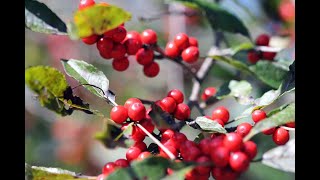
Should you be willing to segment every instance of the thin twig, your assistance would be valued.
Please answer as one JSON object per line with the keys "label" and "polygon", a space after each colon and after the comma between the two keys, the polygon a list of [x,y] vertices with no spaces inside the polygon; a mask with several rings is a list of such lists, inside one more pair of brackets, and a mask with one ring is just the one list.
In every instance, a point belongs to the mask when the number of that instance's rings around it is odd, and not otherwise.
{"label": "thin twig", "polygon": [[157,144],[169,157],[172,161],[173,160],[176,158],[174,154],[167,149],[160,141],[145,129],[142,125],[138,124],[135,125],[138,127]]}

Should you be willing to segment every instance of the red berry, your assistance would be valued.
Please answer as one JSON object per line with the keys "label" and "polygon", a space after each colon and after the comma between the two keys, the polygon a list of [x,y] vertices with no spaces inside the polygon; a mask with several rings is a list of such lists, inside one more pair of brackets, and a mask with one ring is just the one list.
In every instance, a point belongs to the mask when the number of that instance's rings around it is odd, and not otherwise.
{"label": "red berry", "polygon": [[242,148],[243,143],[242,138],[239,134],[232,132],[227,134],[226,133],[226,137],[225,135],[223,142],[223,145],[231,151],[231,152],[240,150],[241,146]]}
{"label": "red berry", "polygon": [[162,134],[161,141],[166,141],[170,139],[174,136],[175,132],[173,130],[169,129],[165,130]]}
{"label": "red berry", "polygon": [[88,7],[92,6],[96,3],[95,2],[94,0],[80,0],[79,7],[78,5],[79,10],[81,10]]}
{"label": "red berry", "polygon": [[139,103],[135,103],[131,105],[128,109],[128,114],[129,118],[133,120],[134,121],[138,121],[142,120],[145,116],[146,110],[143,104]]}
{"label": "red berry", "polygon": [[216,119],[220,119],[225,123],[227,123],[229,119],[229,112],[225,107],[221,106],[213,110],[212,114],[212,118],[213,120]]}
{"label": "red berry", "polygon": [[141,150],[139,148],[135,147],[130,147],[126,153],[126,159],[130,162],[133,160],[137,159],[140,154],[141,154]]}
{"label": "red berry", "polygon": [[171,58],[175,58],[179,56],[180,52],[179,48],[175,45],[176,44],[172,42],[168,42],[165,48],[165,55]]}
{"label": "red berry", "polygon": [[[176,148],[175,148],[171,146],[166,146],[166,147],[176,158],[178,156],[178,152],[177,152]],[[162,157],[166,158],[170,158],[169,157],[159,146],[159,151],[160,151],[159,155]]]}
{"label": "red berry", "polygon": [[141,38],[139,32],[135,31],[129,31],[127,34],[126,39],[136,39],[139,40],[142,44]]}
{"label": "red berry", "polygon": [[249,158],[251,160],[256,156],[257,152],[257,145],[252,141],[248,141],[244,142],[242,149],[242,150]]}
{"label": "red berry", "polygon": [[[140,142],[144,140],[145,136],[141,130],[137,127],[134,125],[133,124],[132,131],[132,132],[130,136],[128,137],[134,140],[136,142]],[[128,127],[129,123],[125,123],[127,124],[124,124],[121,128],[122,132],[123,131]]]}
{"label": "red berry", "polygon": [[295,5],[293,1],[281,1],[281,2],[278,8],[278,12],[281,18],[286,21],[290,22],[294,20],[295,18]]}
{"label": "red berry", "polygon": [[[141,121],[140,124],[150,133],[152,133],[153,132],[155,127],[151,121],[152,120],[150,120],[145,119]],[[144,132],[142,133],[146,135]]]}
{"label": "red berry", "polygon": [[252,114],[252,120],[256,123],[266,118],[267,115],[266,114],[263,110],[255,110]]}
{"label": "red berry", "polygon": [[104,38],[105,37],[112,39],[114,34],[117,32],[117,28],[116,28],[109,30],[105,32],[104,32],[103,36],[104,34]]}
{"label": "red berry", "polygon": [[184,151],[189,151],[187,150],[191,147],[197,147],[197,144],[195,142],[188,140],[187,140],[181,144],[179,149],[181,153]]}
{"label": "red berry", "polygon": [[228,148],[221,146],[215,149],[212,149],[210,155],[215,167],[223,167],[227,166],[229,162],[230,152]]}
{"label": "red berry", "polygon": [[266,135],[270,135],[274,133],[276,129],[276,127],[273,127],[262,131],[262,133]]}
{"label": "red berry", "polygon": [[180,33],[176,35],[174,39],[174,43],[178,48],[182,50],[186,49],[189,45],[189,38],[187,34],[183,33]]}
{"label": "red berry", "polygon": [[140,149],[141,151],[145,151],[147,149],[147,145],[142,141],[138,142],[135,142],[133,146],[131,147],[136,147]]}
{"label": "red berry", "polygon": [[94,34],[90,36],[85,38],[82,38],[82,41],[86,44],[90,45],[94,44],[98,41],[99,37],[99,36]]}
{"label": "red berry", "polygon": [[137,98],[130,98],[128,99],[127,99],[124,105],[125,108],[129,109],[131,105],[135,103],[139,103],[142,104],[142,102]]}
{"label": "red berry", "polygon": [[189,106],[183,103],[179,103],[181,104],[177,104],[174,114],[174,117],[179,120],[185,120],[189,118],[191,113]]}
{"label": "red berry", "polygon": [[248,61],[253,64],[257,63],[260,59],[260,57],[259,53],[253,50],[254,51],[249,51],[247,55]]}
{"label": "red berry", "polygon": [[175,110],[176,106],[176,102],[173,98],[169,97],[166,97],[160,101],[160,107],[165,111],[169,113],[173,113]]}
{"label": "red berry", "polygon": [[148,44],[155,44],[157,41],[157,36],[156,32],[151,29],[148,29],[144,30],[141,34],[141,39],[143,43]]}
{"label": "red berry", "polygon": [[243,138],[244,137],[249,133],[252,128],[252,125],[246,122],[245,122],[243,123],[242,123],[237,126],[236,133],[240,134]]}
{"label": "red berry", "polygon": [[132,139],[136,142],[141,142],[145,139],[145,135],[141,130],[141,129],[136,126],[133,126],[132,134],[131,135],[131,139]]}
{"label": "red berry", "polygon": [[223,141],[225,136],[216,136],[218,137],[214,137],[211,141],[209,145],[210,147],[210,149],[215,149],[221,146],[223,146]]}
{"label": "red berry", "polygon": [[103,37],[98,40],[96,45],[98,50],[99,50],[100,53],[103,52],[109,53],[110,54],[114,46],[114,44],[112,40],[109,38]]}
{"label": "red berry", "polygon": [[230,155],[229,163],[231,168],[235,171],[238,172],[242,172],[248,169],[250,162],[249,158],[248,157],[245,153],[238,151],[239,152],[235,152]]}
{"label": "red berry", "polygon": [[141,48],[141,50],[140,48],[136,54],[136,59],[139,64],[144,66],[147,65],[151,64],[153,61],[154,54],[152,50],[148,49]]}
{"label": "red berry", "polygon": [[273,134],[273,141],[278,145],[282,145],[286,144],[289,140],[289,133],[286,129],[279,127],[281,128],[277,128]]}
{"label": "red berry", "polygon": [[151,153],[147,151],[141,153],[140,154],[137,158],[137,160],[142,160],[152,155],[151,154]]}
{"label": "red berry", "polygon": [[176,149],[180,148],[179,147],[179,144],[174,140],[172,139],[170,139],[166,141],[162,144],[166,147],[171,146],[175,148]]}
{"label": "red berry", "polygon": [[[205,174],[210,173],[211,168],[209,167],[211,166],[208,166],[200,165],[196,167],[195,170],[196,171],[200,174]],[[206,156],[201,156],[197,158],[196,161],[198,163],[210,163],[211,159]]]}
{"label": "red berry", "polygon": [[222,168],[214,167],[212,170],[212,176],[213,176],[215,180],[236,180],[238,178],[239,174],[228,167],[226,168]]}
{"label": "red berry", "polygon": [[224,126],[224,122],[220,119],[215,119],[212,121],[215,121],[221,125],[223,128]]}
{"label": "red berry", "polygon": [[135,31],[131,31],[127,33],[126,38],[124,41],[125,47],[126,45],[127,52],[129,55],[133,55],[136,54],[137,51],[141,48],[142,44],[142,43],[139,33]]}
{"label": "red berry", "polygon": [[112,58],[119,59],[125,56],[126,53],[126,49],[124,45],[119,43],[115,43],[113,48],[111,52],[111,54]]}
{"label": "red berry", "polygon": [[97,176],[96,180],[105,180],[108,176],[109,175],[103,174],[99,174],[101,175]]}
{"label": "red berry", "polygon": [[188,140],[185,134],[179,132],[175,132],[174,136],[171,138],[178,144],[178,148],[176,149],[179,149],[181,144]]}
{"label": "red berry", "polygon": [[209,138],[206,138],[202,139],[199,143],[199,147],[203,154],[208,155],[209,155],[211,151],[210,142],[211,144],[211,139]]}
{"label": "red berry", "polygon": [[189,37],[189,46],[193,46],[198,47],[198,40],[194,37]]}
{"label": "red berry", "polygon": [[118,26],[120,27],[115,28],[114,32],[112,36],[112,40],[115,42],[119,42],[119,43],[123,41],[126,37],[127,32],[125,28],[122,26]]}
{"label": "red berry", "polygon": [[259,35],[256,39],[256,43],[255,41],[256,45],[261,46],[268,46],[269,45],[269,41],[270,39],[269,35],[265,34],[263,34]]}
{"label": "red berry", "polygon": [[107,175],[112,173],[118,166],[114,163],[112,162],[108,162],[110,163],[107,163],[103,166],[102,173]]}
{"label": "red berry", "polygon": [[199,50],[198,48],[194,46],[191,46],[189,47],[182,51],[182,52],[181,56],[184,61],[188,63],[193,63],[197,61],[199,57]]}
{"label": "red berry", "polygon": [[127,117],[128,119],[128,114],[127,109],[123,106],[119,105],[114,107],[113,107],[110,113],[110,116],[113,121],[119,124],[121,124],[126,121]]}
{"label": "red berry", "polygon": [[129,61],[127,57],[122,57],[124,58],[115,59],[113,60],[112,65],[113,69],[117,70],[118,71],[125,71],[129,66]]}
{"label": "red berry", "polygon": [[157,76],[160,70],[160,68],[158,64],[159,63],[153,62],[151,64],[144,66],[143,70],[144,74],[148,77],[153,77]]}
{"label": "red berry", "polygon": [[99,51],[100,56],[107,60],[112,59],[111,52],[112,51]]}
{"label": "red berry", "polygon": [[203,101],[207,101],[210,97],[215,95],[216,93],[216,88],[212,87],[209,87],[205,89],[201,96],[201,98]]}
{"label": "red berry", "polygon": [[119,159],[114,162],[117,166],[124,168],[129,166],[129,162],[125,159]]}
{"label": "red berry", "polygon": [[169,97],[173,98],[176,102],[178,104],[183,102],[184,101],[184,97],[183,93],[179,90],[178,89],[174,89],[170,91],[169,91],[167,95],[167,97]]}
{"label": "red berry", "polygon": [[290,122],[286,124],[286,126],[291,128],[295,128],[295,122]]}
{"label": "red berry", "polygon": [[189,148],[185,150],[187,151],[182,151],[181,154],[182,158],[183,156],[184,161],[194,161],[202,154],[199,148],[194,146],[190,146],[192,147],[187,147]]}
{"label": "red berry", "polygon": [[262,52],[262,59],[269,60],[271,61],[274,60],[275,55],[276,57],[276,52]]}

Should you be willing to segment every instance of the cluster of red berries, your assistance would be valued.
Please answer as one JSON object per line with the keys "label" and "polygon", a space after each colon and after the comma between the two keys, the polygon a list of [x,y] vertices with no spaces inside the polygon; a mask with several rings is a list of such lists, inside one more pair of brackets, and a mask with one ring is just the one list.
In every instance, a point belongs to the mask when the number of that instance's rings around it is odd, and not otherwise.
{"label": "cluster of red berries", "polygon": [[[143,47],[143,44],[150,45],[156,44],[157,40],[157,34],[153,30],[149,29],[145,30],[140,35],[138,32],[134,31],[127,32],[127,31],[123,24],[113,29],[106,32],[102,35],[98,35],[94,34],[88,37],[82,38],[82,41],[86,44],[91,45],[96,44],[97,48],[99,52],[100,56],[107,60],[112,59],[112,66],[114,70],[121,71],[125,71],[129,66],[128,55],[135,55],[137,62],[143,66],[143,70],[144,74],[148,77],[155,77],[159,73],[160,69],[158,63],[154,62],[154,54],[152,50],[147,47]],[[96,3],[92,0],[81,0],[79,5],[79,9],[83,9],[91,6]],[[107,3],[101,3],[107,6]]]}
{"label": "cluster of red berries", "polygon": [[[281,127],[273,127],[262,132],[267,135],[272,135],[273,141],[278,145],[282,145],[286,144],[289,140],[290,136],[289,135],[289,131]],[[252,114],[252,120],[256,123],[263,120],[267,117],[266,113],[262,110],[255,110]],[[287,127],[295,128],[295,122],[291,122],[286,124]],[[251,125],[250,125],[250,129],[248,130],[249,126],[247,125],[246,125],[247,130],[246,131],[250,131],[251,127]],[[244,125],[242,125],[243,127],[243,129],[245,129]],[[248,122],[247,124],[249,124]]]}
{"label": "cluster of red berries", "polygon": [[188,105],[183,103],[184,99],[184,95],[183,94],[180,90],[176,89],[172,89],[174,90],[169,91],[166,97],[161,100],[156,101],[155,103],[164,111],[171,114],[178,120],[186,120],[190,117],[191,111]]}
{"label": "cluster of red berries", "polygon": [[[273,52],[250,50],[247,55],[248,59],[249,62],[253,64],[257,63],[260,59],[272,61],[276,55],[276,52]],[[256,39],[255,44],[258,46],[269,46],[270,36],[266,34],[260,34]]]}
{"label": "cluster of red berries", "polygon": [[184,33],[180,33],[175,36],[173,41],[167,43],[166,47],[165,48],[165,55],[169,57],[174,59],[180,57],[181,55],[182,60],[188,63],[193,63],[197,61],[199,57],[198,41],[197,40],[195,37],[188,37],[188,35]]}

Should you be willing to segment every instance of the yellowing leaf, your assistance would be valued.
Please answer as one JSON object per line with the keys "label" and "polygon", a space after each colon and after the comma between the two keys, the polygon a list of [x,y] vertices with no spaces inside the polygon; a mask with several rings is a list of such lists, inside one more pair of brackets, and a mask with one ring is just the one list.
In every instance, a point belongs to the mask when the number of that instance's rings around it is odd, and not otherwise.
{"label": "yellowing leaf", "polygon": [[97,34],[100,35],[109,30],[113,29],[117,27],[123,23],[131,19],[131,14],[128,12],[116,6],[110,5],[111,6],[106,6],[102,4],[95,4],[97,5],[80,10],[76,11],[74,17],[75,29],[76,27],[79,38],[87,37],[93,34]]}

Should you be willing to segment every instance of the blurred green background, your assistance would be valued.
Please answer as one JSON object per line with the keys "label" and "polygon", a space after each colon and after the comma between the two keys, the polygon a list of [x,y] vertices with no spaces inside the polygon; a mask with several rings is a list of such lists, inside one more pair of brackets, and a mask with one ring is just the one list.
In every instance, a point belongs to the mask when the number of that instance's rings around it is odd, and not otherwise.
{"label": "blurred green background", "polygon": [[[72,116],[61,117],[40,106],[33,93],[25,86],[25,159],[27,163],[39,166],[59,167],[89,175],[98,175],[101,171],[102,166],[106,163],[121,158],[125,158],[126,149],[122,148],[111,150],[105,148],[97,141],[93,139],[94,133],[102,129],[100,119],[77,111]],[[123,104],[129,97],[139,97],[144,99],[157,100],[164,97],[171,88],[180,88],[187,98],[190,94],[192,84],[191,77],[178,66],[170,61],[158,61],[160,66],[160,74],[154,78],[148,78],[143,75],[142,68],[131,57],[129,69],[124,72],[117,72],[112,69],[111,62],[100,57],[95,45],[91,46],[86,45],[80,41],[72,41],[66,36],[60,36],[46,35],[32,32],[25,29],[25,68],[36,65],[46,65],[55,67],[63,72],[59,58],[71,58],[84,60],[95,65],[104,72],[110,81],[110,89],[117,94],[117,104]],[[215,40],[212,30],[203,16],[186,17],[182,15],[165,13],[174,8],[190,12],[194,10],[174,4],[168,4],[164,1],[158,0],[105,0],[104,2],[117,5],[132,13],[132,20],[125,25],[128,31],[133,30],[140,32],[148,28],[152,28],[158,33],[159,43],[161,47],[177,33],[181,31],[198,38],[201,56],[205,56]],[[221,0],[221,5],[242,20],[249,30],[253,39],[263,32],[272,35],[275,43],[286,49],[277,55],[279,59],[289,60],[290,63],[294,58],[295,39],[294,26],[294,10],[288,3],[295,3],[290,0]],[[271,168],[257,162],[251,164],[250,169],[242,175],[240,179],[253,179],[258,180],[279,179],[284,180],[295,178],[294,174],[281,171]],[[211,86],[218,87],[225,82],[236,78],[237,71],[222,63],[217,63],[211,70],[207,79],[203,84],[202,89]],[[72,16],[78,5],[78,0],[69,1],[59,0],[52,1],[41,0],[62,19],[66,22],[72,20]],[[100,111],[109,116],[110,106],[84,89],[76,88],[76,94],[90,104],[92,108]],[[240,114],[247,107],[238,104],[234,99],[228,98],[207,109],[206,114],[210,115],[213,108],[220,105],[224,105],[229,108],[232,118]],[[256,157],[261,157],[262,153],[274,147],[271,137],[260,134],[252,139],[258,144],[259,153]],[[239,35],[224,33],[229,45],[236,45],[249,40]],[[257,98],[269,88],[253,80],[248,79],[254,88],[253,97]],[[189,139],[193,139],[198,132],[187,127],[183,129]],[[153,21],[139,22],[139,17],[151,18],[156,17]],[[189,67],[197,70],[203,61],[203,59]],[[245,53],[237,56],[242,62],[247,62]],[[290,94],[283,101],[294,101],[294,94]],[[68,77],[68,81],[72,87],[77,85],[77,82]],[[199,115],[194,109],[192,113],[193,119]],[[222,48],[227,47],[223,42]]]}

